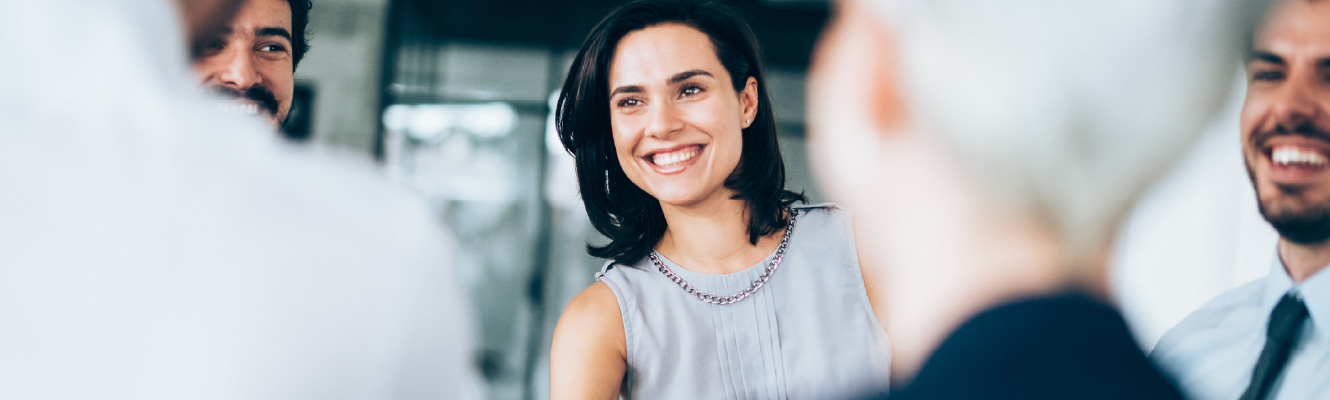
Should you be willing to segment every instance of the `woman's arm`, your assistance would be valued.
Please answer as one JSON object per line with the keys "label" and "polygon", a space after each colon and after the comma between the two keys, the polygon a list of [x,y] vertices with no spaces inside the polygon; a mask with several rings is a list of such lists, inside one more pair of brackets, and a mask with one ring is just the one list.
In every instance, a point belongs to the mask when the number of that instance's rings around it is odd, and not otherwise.
{"label": "woman's arm", "polygon": [[610,288],[602,282],[597,282],[573,298],[562,314],[555,330],[551,351],[550,380],[550,400],[595,399],[617,399],[626,369],[626,341],[622,317],[616,297]]}

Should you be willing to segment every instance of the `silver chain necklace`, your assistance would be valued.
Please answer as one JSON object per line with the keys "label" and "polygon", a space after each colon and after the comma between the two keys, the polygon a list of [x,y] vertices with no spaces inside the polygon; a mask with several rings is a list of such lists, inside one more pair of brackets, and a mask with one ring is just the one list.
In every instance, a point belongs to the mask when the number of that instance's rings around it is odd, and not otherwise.
{"label": "silver chain necklace", "polygon": [[791,211],[789,223],[772,260],[766,267],[763,273],[745,289],[732,295],[722,297],[703,293],[697,290],[674,272],[662,262],[656,251],[649,252],[649,258],[657,266],[658,270],[684,290],[685,292],[694,296],[705,303],[720,305],[726,305],[736,303],[747,298],[764,286],[778,267],[783,258],[790,237],[795,226],[797,211]]}

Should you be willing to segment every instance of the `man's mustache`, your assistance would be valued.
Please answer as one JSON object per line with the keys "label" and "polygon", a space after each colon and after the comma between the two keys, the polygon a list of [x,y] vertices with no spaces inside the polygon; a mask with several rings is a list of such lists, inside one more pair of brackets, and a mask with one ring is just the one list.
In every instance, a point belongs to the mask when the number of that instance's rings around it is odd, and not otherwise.
{"label": "man's mustache", "polygon": [[1309,121],[1289,128],[1280,125],[1272,130],[1262,131],[1254,133],[1251,140],[1253,145],[1257,148],[1264,148],[1266,142],[1273,138],[1283,136],[1299,136],[1330,143],[1330,133],[1320,127],[1316,126],[1314,122]]}
{"label": "man's mustache", "polygon": [[251,100],[257,104],[270,115],[276,116],[278,111],[279,102],[271,92],[262,86],[256,85],[250,87],[243,92],[234,88],[214,85],[209,87],[210,91],[227,98]]}

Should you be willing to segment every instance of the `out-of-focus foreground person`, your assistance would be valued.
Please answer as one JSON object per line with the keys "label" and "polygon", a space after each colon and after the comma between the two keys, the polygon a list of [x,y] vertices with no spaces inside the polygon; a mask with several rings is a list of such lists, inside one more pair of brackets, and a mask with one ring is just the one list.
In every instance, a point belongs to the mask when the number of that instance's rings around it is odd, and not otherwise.
{"label": "out-of-focus foreground person", "polygon": [[754,35],[742,16],[720,3],[688,0],[655,0],[629,3],[615,10],[591,31],[573,63],[558,103],[557,128],[564,147],[575,157],[581,195],[592,224],[612,242],[589,250],[591,255],[611,259],[597,276],[597,282],[574,298],[560,317],[551,349],[551,399],[666,398],[670,399],[737,398],[777,399],[849,396],[860,390],[885,389],[888,376],[885,335],[875,319],[855,251],[848,213],[833,205],[794,205],[804,197],[785,189],[785,171],[778,143],[775,120]]}
{"label": "out-of-focus foreground person", "polygon": [[844,1],[817,51],[809,83],[811,144],[826,192],[856,211],[856,234],[866,270],[874,270],[883,286],[875,292],[892,345],[893,398],[1181,398],[1181,392],[1145,358],[1106,296],[1105,267],[1112,237],[1134,199],[1184,148],[1228,91],[1251,15],[1260,12],[1257,2],[1232,0],[1079,2],[1052,4],[1041,1],[970,2],[928,0]]}
{"label": "out-of-focus foreground person", "polygon": [[9,39],[0,43],[1,53],[22,56],[0,78],[0,227],[0,399],[332,399],[473,398],[478,389],[472,367],[472,322],[449,266],[450,240],[418,199],[373,173],[368,163],[283,143],[259,122],[221,114],[199,89],[191,72],[187,45],[214,34],[241,3],[229,0],[52,0],[0,2],[0,32]]}
{"label": "out-of-focus foreground person", "polygon": [[204,85],[217,94],[233,101],[226,107],[237,114],[260,115],[276,128],[285,122],[291,109],[294,93],[294,72],[309,47],[306,30],[311,0],[245,0],[229,25],[194,43],[191,49],[194,70]]}
{"label": "out-of-focus foreground person", "polygon": [[1240,117],[1242,154],[1257,195],[1260,213],[1281,236],[1267,276],[1222,294],[1183,320],[1161,339],[1151,356],[1178,377],[1179,383],[1198,399],[1321,399],[1330,396],[1330,294],[1330,273],[1324,272],[1330,261],[1330,130],[1330,0],[1284,0],[1277,3],[1255,34],[1246,61],[1247,93]]}

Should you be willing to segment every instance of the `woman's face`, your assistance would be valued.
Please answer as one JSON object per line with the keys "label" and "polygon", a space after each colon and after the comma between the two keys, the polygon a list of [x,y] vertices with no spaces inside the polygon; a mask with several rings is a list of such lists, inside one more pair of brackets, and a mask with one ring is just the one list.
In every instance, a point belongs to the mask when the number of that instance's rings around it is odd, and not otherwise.
{"label": "woman's face", "polygon": [[681,24],[662,24],[632,32],[623,37],[615,50],[609,71],[610,115],[614,143],[619,162],[627,177],[639,187],[663,203],[675,206],[688,206],[715,199],[728,199],[734,193],[723,184],[739,163],[742,149],[742,129],[748,126],[757,109],[756,79],[750,77],[741,93],[735,92],[729,75],[717,57],[709,36],[695,29]]}

